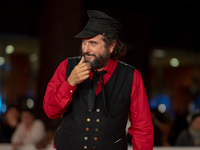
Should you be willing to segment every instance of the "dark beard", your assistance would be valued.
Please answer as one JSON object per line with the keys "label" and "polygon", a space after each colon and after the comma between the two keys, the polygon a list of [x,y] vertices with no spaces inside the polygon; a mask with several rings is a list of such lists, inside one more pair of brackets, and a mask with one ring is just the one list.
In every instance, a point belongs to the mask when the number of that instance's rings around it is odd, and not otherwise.
{"label": "dark beard", "polygon": [[[85,57],[85,62],[86,62],[90,63],[91,67],[91,70],[93,70],[104,67],[108,64],[110,58],[110,54],[107,49],[104,49],[104,52],[102,56],[101,54],[98,58],[96,55],[87,53],[83,53],[81,52],[83,54],[81,55]],[[84,56],[88,56],[86,55],[90,56],[94,56],[96,58],[92,61],[90,61]]]}

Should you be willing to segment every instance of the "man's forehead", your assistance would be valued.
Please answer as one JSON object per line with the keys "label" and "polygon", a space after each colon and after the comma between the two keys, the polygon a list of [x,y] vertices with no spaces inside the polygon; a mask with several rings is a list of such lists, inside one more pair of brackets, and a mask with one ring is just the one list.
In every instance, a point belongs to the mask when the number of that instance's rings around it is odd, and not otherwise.
{"label": "man's forehead", "polygon": [[98,40],[102,40],[102,35],[100,34],[97,35],[91,38],[84,38],[81,40],[88,41],[93,41],[96,40],[94,41]]}

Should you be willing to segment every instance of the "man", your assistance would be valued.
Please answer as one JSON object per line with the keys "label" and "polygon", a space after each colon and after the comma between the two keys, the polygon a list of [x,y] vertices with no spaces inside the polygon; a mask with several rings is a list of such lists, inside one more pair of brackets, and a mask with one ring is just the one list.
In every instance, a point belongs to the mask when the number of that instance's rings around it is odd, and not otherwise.
{"label": "man", "polygon": [[115,59],[118,56],[125,53],[125,45],[119,40],[118,35],[122,28],[121,23],[100,11],[91,10],[88,11],[89,21],[85,27],[75,38],[82,38],[82,57],[69,58],[63,61],[58,67],[47,87],[43,105],[45,112],[49,118],[54,119],[63,115],[63,119],[60,126],[57,131],[54,143],[57,150],[82,150],[86,149],[90,150],[94,149],[105,150],[127,150],[127,144],[125,131],[128,115],[129,115],[131,122],[131,127],[129,128],[129,132],[132,137],[132,142],[134,150],[149,150],[153,148],[153,135],[154,135],[150,111],[146,94],[141,75],[135,68],[119,61]]}

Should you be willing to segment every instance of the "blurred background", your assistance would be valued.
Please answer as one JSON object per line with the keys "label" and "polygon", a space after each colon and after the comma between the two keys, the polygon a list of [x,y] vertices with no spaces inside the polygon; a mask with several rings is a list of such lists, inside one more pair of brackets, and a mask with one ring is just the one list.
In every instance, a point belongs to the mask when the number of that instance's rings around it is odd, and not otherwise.
{"label": "blurred background", "polygon": [[86,11],[90,9],[96,9],[104,12],[121,22],[124,27],[120,35],[120,37],[127,47],[127,54],[121,60],[137,68],[142,74],[147,93],[152,114],[156,119],[160,129],[156,134],[159,133],[162,140],[157,146],[173,146],[176,139],[180,132],[188,127],[188,123],[190,119],[190,114],[200,110],[200,35],[200,0],[148,0],[132,1],[128,0],[118,1],[109,1],[103,0],[99,1],[87,0],[75,0],[71,1],[63,0],[0,0],[0,116],[1,122],[5,121],[5,114],[9,105],[16,105],[22,108],[27,107],[33,109],[36,113],[37,117],[43,121],[47,130],[56,127],[59,123],[60,119],[50,120],[45,114],[42,107],[43,99],[47,85],[57,67],[65,58],[79,55],[81,43],[79,39],[73,37],[82,30],[88,20]]}

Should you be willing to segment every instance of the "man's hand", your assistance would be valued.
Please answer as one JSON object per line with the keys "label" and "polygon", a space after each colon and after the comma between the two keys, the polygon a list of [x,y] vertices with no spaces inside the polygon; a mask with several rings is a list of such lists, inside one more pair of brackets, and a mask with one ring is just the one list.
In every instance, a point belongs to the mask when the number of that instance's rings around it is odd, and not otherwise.
{"label": "man's hand", "polygon": [[12,144],[12,148],[13,150],[17,150],[19,146],[23,146],[24,145],[21,141],[20,143],[16,143]]}
{"label": "man's hand", "polygon": [[91,70],[89,69],[91,69],[91,65],[89,63],[85,62],[84,61],[85,58],[84,57],[83,55],[79,63],[75,66],[70,75],[67,79],[67,81],[70,85],[74,86],[82,82],[88,78],[89,78],[89,74]]}

